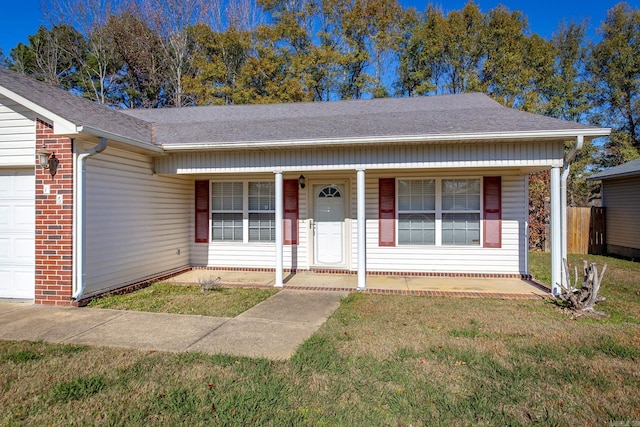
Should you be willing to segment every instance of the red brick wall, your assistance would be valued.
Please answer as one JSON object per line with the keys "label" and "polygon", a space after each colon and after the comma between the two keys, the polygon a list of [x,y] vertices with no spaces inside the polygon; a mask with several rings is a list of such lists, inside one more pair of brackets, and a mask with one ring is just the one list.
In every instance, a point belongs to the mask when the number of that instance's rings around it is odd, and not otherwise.
{"label": "red brick wall", "polygon": [[[57,174],[53,178],[48,171],[36,166],[36,230],[35,243],[36,247],[35,262],[36,266],[35,277],[35,303],[51,305],[75,305],[71,298],[72,294],[72,260],[73,190],[73,157],[71,139],[54,136],[52,126],[38,120],[36,124],[36,150],[41,149],[44,141],[47,149],[59,159]],[[45,186],[49,186],[49,194],[45,194]]]}

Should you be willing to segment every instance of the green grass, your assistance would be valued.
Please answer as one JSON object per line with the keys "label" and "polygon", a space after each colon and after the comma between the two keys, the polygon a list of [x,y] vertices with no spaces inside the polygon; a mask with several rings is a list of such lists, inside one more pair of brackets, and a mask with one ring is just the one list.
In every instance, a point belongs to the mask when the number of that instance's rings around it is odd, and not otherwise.
{"label": "green grass", "polygon": [[268,298],[279,291],[275,289],[231,288],[220,287],[202,292],[199,285],[179,285],[159,282],[131,293],[107,296],[93,300],[89,305],[91,307],[143,311],[182,314],[194,314],[219,317],[234,317]]}
{"label": "green grass", "polygon": [[[597,264],[609,263],[602,290],[608,298],[600,309],[609,312],[625,311],[625,315],[598,319],[572,319],[549,300],[512,300],[352,294],[311,338],[304,342],[288,362],[194,353],[177,354],[39,343],[0,341],[0,425],[108,425],[159,426],[171,425],[280,426],[390,426],[599,425],[640,420],[640,320],[636,293],[640,275],[637,264],[597,257]],[[537,278],[546,267],[544,257],[532,253]]]}
{"label": "green grass", "polygon": [[53,402],[66,403],[75,400],[80,400],[101,392],[106,388],[106,386],[103,376],[95,376],[93,377],[83,377],[75,378],[71,380],[58,383],[51,391],[51,398]]}
{"label": "green grass", "polygon": [[[604,275],[599,294],[607,299],[603,302],[598,304],[596,308],[605,312],[610,316],[609,321],[614,322],[637,322],[640,317],[640,263],[609,257],[590,255],[569,254],[568,261],[572,284],[575,277],[575,271],[574,266],[578,268],[579,284],[582,280],[583,259],[590,263],[596,263],[599,273],[606,263],[607,269]],[[529,259],[530,269],[535,278],[550,285],[550,253],[531,252]]]}

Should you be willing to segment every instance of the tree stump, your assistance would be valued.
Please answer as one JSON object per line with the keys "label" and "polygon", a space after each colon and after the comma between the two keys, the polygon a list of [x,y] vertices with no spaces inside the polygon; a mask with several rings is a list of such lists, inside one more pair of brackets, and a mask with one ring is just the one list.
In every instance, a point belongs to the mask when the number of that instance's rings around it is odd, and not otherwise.
{"label": "tree stump", "polygon": [[598,296],[600,285],[607,267],[606,263],[599,275],[596,263],[589,264],[584,260],[583,268],[584,272],[583,281],[579,288],[577,287],[578,277],[577,266],[575,269],[575,286],[571,286],[570,275],[567,260],[563,259],[566,275],[566,279],[567,286],[560,284],[561,291],[560,298],[566,302],[571,310],[580,313],[584,313],[605,314],[595,311],[595,304],[604,300],[604,298]]}

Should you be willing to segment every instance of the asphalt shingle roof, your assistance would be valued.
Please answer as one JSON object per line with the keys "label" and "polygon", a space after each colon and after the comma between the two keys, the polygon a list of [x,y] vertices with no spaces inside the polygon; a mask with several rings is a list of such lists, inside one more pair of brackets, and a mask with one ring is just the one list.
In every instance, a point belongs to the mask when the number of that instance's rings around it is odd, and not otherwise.
{"label": "asphalt shingle roof", "polygon": [[119,111],[100,105],[66,91],[49,85],[26,76],[0,67],[0,85],[47,110],[78,126],[86,126],[98,130],[146,143],[151,143],[151,124],[143,120],[138,119],[132,116],[123,114]]}
{"label": "asphalt shingle roof", "polygon": [[447,141],[447,136],[460,135],[504,134],[528,132],[581,131],[589,130],[607,134],[606,130],[520,111],[502,106],[482,93],[453,95],[329,102],[218,106],[153,109],[115,110],[94,103],[65,91],[34,80],[26,76],[0,68],[0,85],[74,124],[91,128],[140,142],[177,146],[188,144],[218,144],[232,146],[242,143],[256,143],[331,140],[339,140],[434,136]]}
{"label": "asphalt shingle roof", "polygon": [[637,160],[630,161],[623,164],[606,170],[593,175],[586,179],[590,180],[605,180],[611,178],[615,178],[619,177],[628,176],[640,175],[640,159],[635,159]]}
{"label": "asphalt shingle roof", "polygon": [[187,107],[178,109],[126,110],[125,114],[154,123],[154,137],[157,144],[239,143],[245,142],[296,141],[382,137],[522,132],[535,131],[579,130],[595,128],[577,123],[560,120],[503,107],[486,95],[479,93],[470,94],[404,98],[390,98],[352,101],[195,107]]}

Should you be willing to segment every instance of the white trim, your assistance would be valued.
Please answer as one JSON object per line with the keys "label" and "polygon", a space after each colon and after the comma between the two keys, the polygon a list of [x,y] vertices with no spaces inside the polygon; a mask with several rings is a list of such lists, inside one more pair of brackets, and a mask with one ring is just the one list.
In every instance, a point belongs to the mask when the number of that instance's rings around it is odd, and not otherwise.
{"label": "white trim", "polygon": [[[311,268],[326,269],[346,269],[351,270],[352,266],[352,256],[351,252],[353,244],[352,241],[352,213],[353,201],[351,197],[352,191],[350,177],[338,177],[333,179],[322,177],[307,179],[308,195],[308,214],[310,231],[309,244],[309,265]],[[317,197],[314,186],[328,186],[333,184],[338,185],[343,185],[343,196],[344,210],[342,247],[343,255],[343,263],[338,265],[330,265],[320,264],[316,262],[316,209]]]}
{"label": "white trim", "polygon": [[[260,179],[227,178],[229,179],[209,179],[209,200],[213,200],[214,184],[221,183],[237,183],[242,185],[242,208],[237,210],[227,209],[214,209],[212,203],[209,210],[210,218],[215,214],[223,214],[227,213],[234,214],[242,214],[242,240],[230,239],[215,240],[212,232],[208,243],[232,244],[234,243],[249,244],[259,244],[272,245],[276,240],[251,240],[250,233],[250,215],[258,213],[273,214],[275,219],[276,209],[270,210],[250,209],[250,205],[249,201],[250,195],[250,183],[272,184],[274,183],[266,178]],[[211,231],[213,225],[210,219],[209,224],[209,228]],[[274,186],[274,204],[275,202],[275,184]]]}
{"label": "white trim", "polygon": [[72,251],[73,255],[72,272],[72,298],[76,300],[82,299],[86,285],[85,262],[86,256],[85,252],[86,226],[86,162],[87,158],[102,152],[106,149],[108,142],[106,138],[101,138],[99,144],[88,150],[80,153],[77,141],[73,141],[73,156],[74,160],[73,181],[73,225],[72,232],[73,238]]}
{"label": "white trim", "polygon": [[366,186],[365,169],[359,169],[356,171],[357,183],[357,252],[358,256],[357,275],[358,281],[357,290],[366,290]]}
{"label": "white trim", "polygon": [[[434,176],[426,177],[422,176],[410,177],[396,177],[395,182],[396,187],[395,192],[395,209],[397,218],[395,231],[396,235],[396,246],[421,248],[419,247],[459,247],[463,248],[472,247],[483,247],[484,236],[483,232],[484,192],[484,176],[479,176],[475,175],[455,177],[445,175],[443,176]],[[442,227],[443,217],[445,213],[457,214],[474,213],[479,214],[479,240],[477,245],[447,244],[442,244]],[[442,193],[442,182],[446,180],[477,180],[479,183],[479,209],[475,210],[443,210],[442,205],[443,194]],[[435,237],[433,244],[422,244],[400,243],[399,234],[399,220],[400,214],[424,213],[426,212],[434,214]],[[399,206],[399,185],[400,181],[425,181],[433,179],[435,188],[435,208],[432,210],[401,210]]]}
{"label": "white trim", "polygon": [[95,137],[109,139],[126,144],[133,147],[150,151],[156,153],[161,153],[164,151],[162,147],[143,141],[104,131],[88,126],[76,124],[29,100],[4,87],[0,86],[0,94],[6,97],[32,111],[38,116],[52,122],[54,135],[74,136],[84,132]]}
{"label": "white trim", "polygon": [[146,142],[126,137],[119,134],[104,131],[91,127],[83,125],[78,125],[76,128],[76,133],[85,132],[100,138],[105,138],[126,144],[133,147],[149,151],[155,153],[163,153],[164,151],[162,147]]}
{"label": "white trim", "polygon": [[[524,218],[527,218],[524,220],[523,241],[522,245],[524,249],[522,252],[524,258],[523,263],[524,269],[523,274],[529,274],[530,269],[529,266],[529,229],[530,227],[528,211],[528,203],[523,207],[526,211]],[[525,198],[528,202],[530,199],[530,189],[529,174],[524,174],[524,180]]]}
{"label": "white trim", "polygon": [[278,170],[274,171],[275,179],[275,226],[276,230],[275,235],[276,262],[275,269],[275,280],[274,287],[283,287],[283,256],[284,234],[283,219],[284,202],[283,179],[283,172]]}
{"label": "white trim", "polygon": [[596,129],[566,130],[552,130],[517,132],[458,133],[450,134],[416,135],[378,136],[366,137],[338,138],[326,138],[303,140],[246,141],[236,142],[219,142],[183,144],[162,144],[162,148],[166,151],[221,150],[234,150],[244,148],[284,148],[318,146],[349,145],[356,145],[378,143],[389,143],[454,142],[484,140],[531,139],[550,138],[567,138],[580,136],[593,138],[610,135],[611,128],[598,128]]}
{"label": "white trim", "polygon": [[555,297],[560,295],[560,285],[562,282],[562,249],[561,251],[562,241],[561,234],[563,230],[561,223],[562,218],[561,209],[561,180],[560,167],[552,167],[550,174],[550,229],[551,245],[551,277],[552,293]]}

